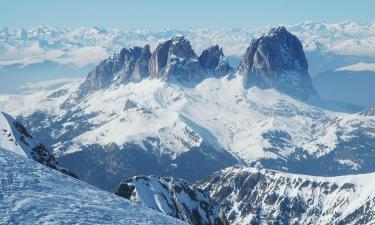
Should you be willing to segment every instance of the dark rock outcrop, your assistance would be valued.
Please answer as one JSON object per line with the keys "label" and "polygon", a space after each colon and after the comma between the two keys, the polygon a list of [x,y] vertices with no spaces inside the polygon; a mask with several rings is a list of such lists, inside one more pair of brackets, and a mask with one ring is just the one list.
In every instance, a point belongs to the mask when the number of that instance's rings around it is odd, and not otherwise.
{"label": "dark rock outcrop", "polygon": [[196,187],[192,184],[184,180],[171,177],[141,176],[137,176],[120,183],[115,193],[118,195],[135,202],[139,202],[148,207],[168,215],[185,221],[191,224],[198,225],[222,225],[227,224],[225,217],[220,209],[203,190]]}
{"label": "dark rock outcrop", "polygon": [[223,51],[218,45],[214,45],[204,50],[200,56],[199,57],[199,61],[204,70],[205,70],[209,73],[212,73],[217,76],[220,76],[228,74],[230,72],[231,68],[228,61],[226,57],[224,56]]}
{"label": "dark rock outcrop", "polygon": [[200,64],[198,58],[195,53],[191,46],[189,41],[183,36],[179,36],[170,39],[159,44],[152,54],[149,64],[149,69],[152,76],[157,78],[161,78],[164,80],[169,80],[174,79],[178,81],[198,81],[203,78]]}
{"label": "dark rock outcrop", "polygon": [[149,76],[149,72],[148,67],[149,59],[151,58],[151,54],[149,45],[146,45],[142,50],[140,55],[136,62],[134,70],[132,75],[132,79],[137,82],[142,80],[142,79],[147,77]]}
{"label": "dark rock outcrop", "polygon": [[289,95],[302,99],[306,99],[318,96],[312,84],[310,76],[308,72],[308,64],[303,49],[302,45],[298,38],[287,31],[285,27],[276,27],[278,28],[271,29],[268,34],[253,40],[247,49],[241,61],[239,69],[239,74],[243,76],[245,87],[257,86],[261,88],[274,88]]}

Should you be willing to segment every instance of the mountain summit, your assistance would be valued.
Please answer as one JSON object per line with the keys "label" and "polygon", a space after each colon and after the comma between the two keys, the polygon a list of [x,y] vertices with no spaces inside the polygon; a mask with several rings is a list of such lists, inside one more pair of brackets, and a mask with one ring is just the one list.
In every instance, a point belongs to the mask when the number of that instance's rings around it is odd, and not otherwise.
{"label": "mountain summit", "polygon": [[164,80],[168,80],[173,77],[178,80],[186,80],[184,81],[199,80],[202,73],[200,64],[197,56],[191,46],[189,41],[183,36],[179,36],[170,39],[159,44],[155,50],[152,54],[149,64],[149,69],[152,75],[157,78],[161,78]]}
{"label": "mountain summit", "polygon": [[[74,106],[81,99],[94,91],[107,88],[112,85],[117,85],[132,82],[138,82],[148,77],[159,79],[169,82],[189,82],[198,83],[207,77],[221,77],[234,71],[223,53],[223,49],[217,45],[212,46],[206,49],[198,56],[194,51],[189,41],[183,36],[176,36],[160,43],[151,54],[149,44],[142,47],[124,48],[118,53],[101,62],[89,75],[70,101]],[[301,42],[298,38],[287,31],[283,26],[271,29],[269,33],[253,40],[242,58],[237,74],[243,77],[244,86],[247,88],[255,86],[265,89],[272,88],[289,95],[303,100],[319,97],[313,86],[308,70],[308,65]]]}
{"label": "mountain summit", "polygon": [[239,74],[243,76],[245,87],[257,86],[261,88],[273,88],[289,95],[303,99],[307,99],[310,97],[316,97],[318,96],[312,84],[310,76],[308,72],[308,64],[304,53],[302,44],[298,38],[287,31],[285,27],[281,26],[270,30],[268,34],[263,35],[258,38],[253,40],[242,58],[239,69]]}
{"label": "mountain summit", "polygon": [[113,85],[125,84],[131,82],[138,82],[148,77],[160,79],[164,81],[191,82],[197,83],[201,81],[207,76],[222,76],[227,74],[232,70],[226,57],[224,56],[222,48],[217,45],[212,46],[204,50],[198,58],[189,41],[183,36],[176,36],[160,43],[152,53],[151,53],[149,44],[142,47],[123,48],[120,52],[104,60],[97,65],[95,69],[90,72],[87,77],[69,101],[64,104],[64,106],[71,106],[77,104],[82,99],[95,91],[105,89]]}
{"label": "mountain summit", "polygon": [[143,47],[123,48],[119,53],[112,56],[104,60],[96,66],[96,68],[89,73],[85,81],[81,85],[78,90],[78,96],[84,96],[94,91],[106,88],[113,84],[118,84],[125,83],[131,81],[139,81],[143,78],[148,76],[148,61],[151,56],[149,44]]}

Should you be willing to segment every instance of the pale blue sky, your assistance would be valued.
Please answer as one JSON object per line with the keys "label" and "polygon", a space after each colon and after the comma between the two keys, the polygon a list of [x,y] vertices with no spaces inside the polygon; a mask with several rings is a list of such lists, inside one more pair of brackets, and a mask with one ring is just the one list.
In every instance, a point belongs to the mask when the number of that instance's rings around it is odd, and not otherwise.
{"label": "pale blue sky", "polygon": [[254,0],[234,0],[230,1],[220,0],[199,0],[181,1],[163,0],[155,1],[135,0],[131,1],[109,0],[105,1],[91,0],[5,0],[0,0],[0,27],[6,27],[13,28],[18,27],[22,28],[41,25],[48,25],[67,28],[81,26],[96,26],[110,28],[114,27],[130,29],[139,28],[149,28],[153,29],[166,28],[187,28],[192,27],[225,28],[256,27],[275,24],[293,24],[308,20],[317,21],[338,22],[352,20],[358,22],[366,22],[375,20],[375,0]]}

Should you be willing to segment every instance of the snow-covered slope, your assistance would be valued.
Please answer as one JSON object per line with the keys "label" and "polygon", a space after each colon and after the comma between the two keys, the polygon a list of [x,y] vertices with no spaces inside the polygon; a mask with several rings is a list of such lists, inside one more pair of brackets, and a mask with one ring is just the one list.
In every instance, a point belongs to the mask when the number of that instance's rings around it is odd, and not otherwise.
{"label": "snow-covered slope", "polygon": [[63,173],[71,176],[76,177],[76,175],[70,171],[60,166],[58,162],[52,153],[38,140],[31,136],[25,127],[21,124],[13,119],[10,115],[0,111],[0,148],[13,152],[26,158],[32,159],[44,165],[57,170]]}
{"label": "snow-covered slope", "polygon": [[0,176],[0,223],[3,224],[135,224],[185,224],[183,221],[172,218],[137,204],[128,201],[115,195],[101,190],[76,179],[71,178],[41,165],[7,150],[0,148],[0,167],[1,171]]}
{"label": "snow-covered slope", "polygon": [[[116,177],[117,183],[127,177],[120,177],[122,169],[133,171],[129,176],[140,174],[179,175],[191,180],[195,173],[208,174],[192,166],[180,157],[188,156],[196,150],[222,156],[220,160],[208,157],[216,162],[227,162],[216,166],[215,169],[235,164],[237,156],[242,161],[250,165],[259,163],[266,167],[303,173],[321,175],[355,173],[374,171],[373,163],[375,117],[356,114],[338,113],[324,110],[293,99],[274,90],[263,90],[256,87],[248,89],[243,89],[241,77],[208,78],[194,87],[186,87],[168,83],[155,79],[146,79],[138,83],[131,83],[97,92],[68,112],[56,105],[54,110],[38,108],[37,112],[19,109],[15,110],[21,120],[31,128],[36,135],[47,138],[43,142],[51,144],[55,153],[59,155],[62,163],[77,172],[79,177],[86,176],[78,171],[96,171],[95,174],[103,179]],[[141,166],[133,158],[140,161],[147,160],[149,169],[140,171]],[[56,99],[57,104],[67,97],[62,96]],[[202,163],[194,162],[197,168],[203,167]],[[112,190],[118,184],[114,183],[108,189]],[[164,165],[161,173],[159,163]],[[41,106],[37,101],[34,105]],[[97,183],[93,180],[88,182]]]}
{"label": "snow-covered slope", "polygon": [[116,190],[116,194],[132,201],[139,202],[148,207],[168,215],[185,221],[194,225],[223,225],[227,224],[225,217],[217,204],[202,190],[196,187],[192,184],[184,180],[176,178],[170,177],[144,176],[137,176],[120,183]]}
{"label": "snow-covered slope", "polygon": [[249,224],[283,224],[326,225],[336,224],[347,225],[367,225],[375,223],[375,188],[375,173],[368,174],[337,177],[317,177],[300,175],[285,173],[269,170],[244,167],[232,167],[218,172],[208,177],[200,183],[200,187],[206,190],[214,200],[218,201],[225,211],[230,224],[246,225]]}

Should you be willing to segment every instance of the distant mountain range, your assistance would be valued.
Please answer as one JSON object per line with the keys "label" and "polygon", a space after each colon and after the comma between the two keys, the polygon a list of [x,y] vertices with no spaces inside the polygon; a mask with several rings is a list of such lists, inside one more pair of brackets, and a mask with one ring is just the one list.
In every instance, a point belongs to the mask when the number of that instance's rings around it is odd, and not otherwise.
{"label": "distant mountain range", "polygon": [[[17,87],[26,82],[36,82],[60,78],[82,78],[103,59],[117,52],[124,47],[142,46],[149,44],[151,50],[155,49],[159,42],[178,36],[185,36],[190,42],[198,55],[208,46],[219,44],[227,56],[230,64],[233,68],[237,68],[241,57],[252,40],[263,33],[267,33],[270,27],[247,29],[228,29],[224,30],[204,29],[192,29],[180,30],[174,29],[152,30],[124,30],[120,29],[88,28],[63,29],[46,26],[41,26],[36,28],[20,29],[10,29],[4,28],[0,30],[0,82],[0,92],[5,93],[17,93]],[[331,76],[327,79],[336,84],[337,90],[328,93],[325,82],[321,76],[314,81],[317,74],[323,75],[342,67],[348,66],[358,63],[374,63],[375,52],[373,47],[375,43],[375,23],[367,23],[361,24],[353,22],[348,22],[333,24],[321,22],[306,22],[294,25],[286,25],[287,29],[300,39],[304,48],[309,65],[308,70],[312,76],[316,88],[322,92],[322,97],[328,99],[366,106],[375,104],[373,100],[368,98],[358,90],[363,87],[363,81],[351,80],[356,88],[345,92],[359,97],[349,98],[343,98],[338,96],[345,87],[340,86],[347,79],[336,76]]]}
{"label": "distant mountain range", "polygon": [[[0,43],[2,55],[0,65],[21,64],[25,65],[46,60],[67,64],[71,63],[80,66],[98,62],[107,55],[112,54],[124,47],[141,46],[149,44],[153,50],[160,41],[177,36],[184,36],[189,39],[196,52],[200,53],[208,46],[217,44],[223,47],[227,56],[242,56],[246,48],[252,39],[269,30],[273,26],[244,29],[226,29],[218,30],[201,28],[180,30],[176,29],[148,30],[132,30],[95,28],[84,28],[62,29],[54,27],[45,26],[23,29],[12,29],[4,28],[0,30]],[[372,47],[374,43],[374,37],[375,23],[363,23],[347,22],[341,23],[307,22],[294,25],[284,25],[291,32],[300,38],[307,53],[315,51],[335,53],[339,55],[367,56],[374,57],[375,53]]]}

